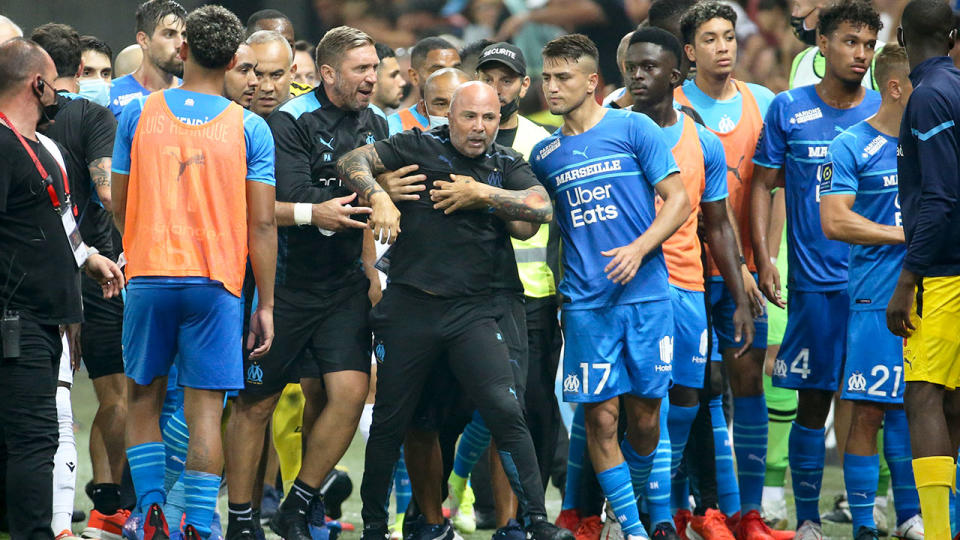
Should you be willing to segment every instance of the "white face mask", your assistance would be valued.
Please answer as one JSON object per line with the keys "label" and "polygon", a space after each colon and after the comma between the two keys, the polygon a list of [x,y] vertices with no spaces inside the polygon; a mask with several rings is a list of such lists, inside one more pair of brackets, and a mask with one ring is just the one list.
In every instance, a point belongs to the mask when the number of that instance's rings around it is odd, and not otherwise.
{"label": "white face mask", "polygon": [[448,118],[445,116],[439,116],[429,115],[430,130],[431,129],[441,126],[448,125]]}
{"label": "white face mask", "polygon": [[93,79],[79,80],[78,83],[79,88],[78,95],[102,106],[107,107],[110,100],[110,83],[98,78]]}

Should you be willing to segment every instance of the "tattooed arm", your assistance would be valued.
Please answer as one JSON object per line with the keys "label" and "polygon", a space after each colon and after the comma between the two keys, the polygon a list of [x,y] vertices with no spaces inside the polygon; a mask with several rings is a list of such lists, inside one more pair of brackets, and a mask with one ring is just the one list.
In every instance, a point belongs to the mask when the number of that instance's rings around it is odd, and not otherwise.
{"label": "tattooed arm", "polygon": [[111,180],[111,173],[112,157],[103,157],[92,161],[88,165],[89,173],[97,194],[104,208],[108,211],[112,211]]}
{"label": "tattooed arm", "polygon": [[553,217],[553,208],[545,189],[540,184],[523,190],[507,190],[479,182],[468,176],[450,174],[451,181],[436,181],[430,193],[436,209],[441,209],[448,214],[460,209],[477,209],[487,207],[496,215],[506,221],[522,221],[540,224],[550,222]]}
{"label": "tattooed arm", "polygon": [[352,151],[340,158],[337,163],[338,173],[343,184],[356,193],[371,206],[372,210],[368,223],[373,232],[374,239],[387,243],[393,243],[400,232],[399,222],[400,214],[389,195],[377,182],[376,177],[387,170],[373,145],[369,144]]}

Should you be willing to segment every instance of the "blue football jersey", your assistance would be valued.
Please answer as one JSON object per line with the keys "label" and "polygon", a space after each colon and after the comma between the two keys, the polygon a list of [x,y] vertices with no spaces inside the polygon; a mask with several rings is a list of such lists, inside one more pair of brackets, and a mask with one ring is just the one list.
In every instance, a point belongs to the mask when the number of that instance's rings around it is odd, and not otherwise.
{"label": "blue football jersey", "polygon": [[[822,169],[820,190],[822,195],[833,194],[854,194],[855,198],[852,211],[872,221],[883,225],[902,226],[898,197],[897,138],[881,133],[865,121],[854,125],[835,139],[830,145],[827,160]],[[852,245],[850,250],[849,269],[849,292],[852,310],[872,310],[885,309],[892,295],[906,250],[904,244],[894,245]]]}
{"label": "blue football jersey", "polygon": [[656,216],[654,185],[679,169],[660,129],[648,116],[627,111],[610,109],[596,126],[579,135],[563,135],[559,129],[536,145],[530,154],[532,168],[553,198],[563,244],[564,275],[558,290],[569,300],[568,309],[585,309],[669,298],[666,266],[660,248],[648,254],[632,280],[627,285],[618,285],[607,279],[604,269],[611,260],[600,252],[629,244],[648,229]]}
{"label": "blue football jersey", "polygon": [[787,284],[791,290],[818,292],[840,290],[847,287],[849,254],[849,244],[827,239],[822,231],[819,208],[819,180],[830,143],[847,128],[875,113],[880,105],[880,93],[868,89],[859,105],[846,109],[837,109],[827,105],[818,95],[813,85],[782,92],[777,95],[771,104],[764,121],[764,130],[758,142],[753,160],[755,164],[771,168],[785,168],[785,190],[787,221],[789,274]]}

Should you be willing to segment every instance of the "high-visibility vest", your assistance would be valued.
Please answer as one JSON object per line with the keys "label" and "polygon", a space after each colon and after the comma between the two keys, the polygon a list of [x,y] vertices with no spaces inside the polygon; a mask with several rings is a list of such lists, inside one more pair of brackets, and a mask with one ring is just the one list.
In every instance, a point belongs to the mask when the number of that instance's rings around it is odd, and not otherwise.
{"label": "high-visibility vest", "polygon": [[224,111],[202,125],[189,125],[180,121],[167,106],[163,92],[156,92],[146,98],[132,142],[127,204],[127,218],[123,241],[127,261],[126,276],[204,277],[221,282],[229,293],[240,296],[247,257],[246,152],[243,109],[232,101]]}
{"label": "high-visibility vest", "polygon": [[[520,279],[523,285],[525,297],[540,298],[556,295],[556,284],[554,275],[547,262],[547,254],[550,235],[550,224],[542,224],[536,234],[528,240],[511,239],[512,241]],[[550,135],[546,130],[522,116],[518,116],[518,130],[512,148],[522,154],[525,159],[529,160],[530,153],[536,143]]]}

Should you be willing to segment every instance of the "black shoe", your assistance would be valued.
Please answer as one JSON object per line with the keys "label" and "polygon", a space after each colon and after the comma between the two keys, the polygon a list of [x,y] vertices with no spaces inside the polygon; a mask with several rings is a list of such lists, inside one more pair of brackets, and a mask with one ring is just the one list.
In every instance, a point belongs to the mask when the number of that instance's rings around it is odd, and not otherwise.
{"label": "black shoe", "polygon": [[71,519],[72,523],[78,523],[85,522],[87,518],[86,513],[82,510],[78,509],[74,509]]}
{"label": "black shoe", "polygon": [[323,496],[324,502],[326,506],[326,514],[335,520],[342,518],[342,511],[341,507],[344,501],[351,495],[353,487],[352,481],[347,473],[338,469],[334,469],[325,479],[321,486],[319,491]]}
{"label": "black shoe", "polygon": [[664,522],[657,525],[654,530],[653,534],[651,535],[651,539],[670,540],[680,540],[680,537],[677,533],[673,525],[674,524]]}
{"label": "black shoe", "polygon": [[528,540],[575,540],[574,533],[566,529],[560,528],[548,521],[544,520],[533,522],[526,530]]}
{"label": "black shoe", "polygon": [[839,524],[852,523],[852,517],[847,499],[845,494],[842,494],[835,497],[833,509],[829,512],[825,513],[821,515],[821,520]]}
{"label": "black shoe", "polygon": [[324,497],[318,494],[312,498],[307,516],[307,521],[309,525],[316,527],[322,527],[326,524],[325,517],[326,516],[325,509],[325,504]]}
{"label": "black shoe", "polygon": [[198,532],[193,525],[187,525],[184,531],[184,540],[204,540],[202,536]]}
{"label": "black shoe", "polygon": [[257,540],[257,535],[255,527],[252,525],[242,525],[234,523],[228,523],[227,532],[226,530],[225,540]]}
{"label": "black shoe", "polygon": [[526,535],[521,526],[515,519],[510,519],[505,527],[498,528],[492,536],[492,540],[526,540]]}
{"label": "black shoe", "polygon": [[405,540],[454,540],[454,530],[449,520],[445,519],[443,524],[428,524],[421,522]]}
{"label": "black shoe", "polygon": [[856,533],[855,540],[879,540],[880,534],[878,530],[864,526],[860,526]]}
{"label": "black shoe", "polygon": [[306,513],[302,513],[295,509],[285,509],[283,504],[270,521],[270,527],[274,533],[286,540],[312,540]]}
{"label": "black shoe", "polygon": [[169,540],[169,529],[165,517],[161,508],[157,503],[152,503],[147,512],[143,527],[143,540]]}
{"label": "black shoe", "polygon": [[361,540],[388,540],[390,536],[390,532],[386,524],[377,524],[369,526],[365,526],[361,534]]}

